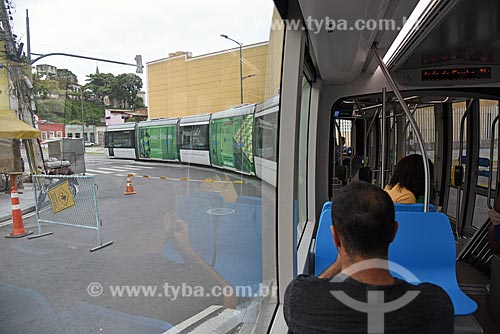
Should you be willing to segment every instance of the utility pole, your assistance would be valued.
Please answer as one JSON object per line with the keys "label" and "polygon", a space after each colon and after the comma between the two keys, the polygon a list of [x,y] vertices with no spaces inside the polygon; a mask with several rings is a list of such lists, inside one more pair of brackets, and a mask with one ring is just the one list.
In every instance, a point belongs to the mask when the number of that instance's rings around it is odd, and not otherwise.
{"label": "utility pole", "polygon": [[4,33],[4,40],[7,53],[7,59],[12,59],[15,53],[14,41],[12,32],[9,19],[10,15],[7,15],[7,9],[5,5],[5,1],[0,1],[0,18],[2,25],[2,26]]}
{"label": "utility pole", "polygon": [[[12,32],[10,21],[10,11],[8,14],[8,9],[4,0],[0,1],[0,20],[3,30],[3,40],[5,44],[6,54],[6,64],[4,64],[8,69],[8,73],[14,86],[12,88],[15,92],[18,101],[11,100],[11,108],[16,110],[19,118],[28,124],[34,127],[33,108],[34,110],[33,95],[33,87],[29,78],[23,73],[21,57],[22,51],[22,44],[17,48]],[[38,157],[43,160],[42,150],[38,141],[38,146],[33,146],[33,139],[27,139],[22,142],[24,142],[30,168],[32,173],[37,173]],[[17,103],[17,108],[13,107]],[[31,66],[28,71],[31,72]],[[29,37],[29,29],[28,34]]]}
{"label": "utility pole", "polygon": [[82,128],[82,140],[85,145],[85,130],[84,115],[84,111],[83,96],[83,92],[82,90],[81,101],[81,110]]}
{"label": "utility pole", "polygon": [[30,109],[31,107],[31,100],[25,101],[24,96],[31,96],[31,92],[32,86],[25,76],[22,69],[22,64],[19,59],[21,54],[22,49],[17,47],[12,32],[10,22],[10,14],[8,16],[5,1],[0,1],[0,20],[2,24],[3,32],[3,38],[6,50],[6,59],[11,79],[14,84],[18,99],[18,114],[22,120],[32,126],[34,126],[32,114]]}
{"label": "utility pole", "polygon": [[26,23],[27,37],[26,35],[27,41],[27,56],[28,64],[30,67],[29,74],[30,80],[32,77],[31,64],[31,52],[30,35],[29,18],[28,9],[26,9]]}

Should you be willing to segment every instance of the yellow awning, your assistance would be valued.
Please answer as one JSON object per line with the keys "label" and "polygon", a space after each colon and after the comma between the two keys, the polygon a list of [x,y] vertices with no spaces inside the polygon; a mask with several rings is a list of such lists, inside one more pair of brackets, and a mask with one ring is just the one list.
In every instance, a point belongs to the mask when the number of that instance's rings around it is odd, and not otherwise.
{"label": "yellow awning", "polygon": [[40,138],[40,131],[30,126],[17,118],[14,112],[10,110],[0,110],[0,138],[20,139],[33,138]]}

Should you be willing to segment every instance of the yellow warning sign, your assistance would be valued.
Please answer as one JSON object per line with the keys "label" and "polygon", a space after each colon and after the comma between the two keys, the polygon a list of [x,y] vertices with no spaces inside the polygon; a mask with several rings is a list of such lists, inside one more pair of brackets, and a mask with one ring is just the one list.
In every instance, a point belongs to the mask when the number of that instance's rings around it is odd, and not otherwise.
{"label": "yellow warning sign", "polygon": [[69,183],[70,182],[66,181],[48,190],[48,194],[52,208],[53,212],[56,213],[60,212],[75,205],[74,198],[72,193],[70,189]]}

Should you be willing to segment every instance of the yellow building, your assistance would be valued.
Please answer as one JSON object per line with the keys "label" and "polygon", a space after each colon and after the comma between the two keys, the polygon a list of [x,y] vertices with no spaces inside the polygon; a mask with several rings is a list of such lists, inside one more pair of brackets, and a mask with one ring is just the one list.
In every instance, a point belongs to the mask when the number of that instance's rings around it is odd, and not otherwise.
{"label": "yellow building", "polygon": [[[223,111],[240,104],[240,62],[239,47],[227,50],[193,57],[190,52],[180,52],[170,53],[168,57],[147,63],[149,110],[149,118],[169,118]],[[284,25],[275,23],[283,23],[275,8],[272,18],[273,22],[269,37],[269,42],[246,45],[242,47],[243,71],[243,103],[260,103],[279,94],[284,32]]]}
{"label": "yellow building", "polygon": [[[193,57],[187,52],[170,53],[168,58],[153,61],[147,64],[149,103],[149,118],[165,118],[210,113],[224,110],[236,105],[240,104],[240,82],[239,47],[219,52]],[[244,46],[242,49],[243,69],[243,103],[254,103],[264,101],[267,77],[268,42]]]}

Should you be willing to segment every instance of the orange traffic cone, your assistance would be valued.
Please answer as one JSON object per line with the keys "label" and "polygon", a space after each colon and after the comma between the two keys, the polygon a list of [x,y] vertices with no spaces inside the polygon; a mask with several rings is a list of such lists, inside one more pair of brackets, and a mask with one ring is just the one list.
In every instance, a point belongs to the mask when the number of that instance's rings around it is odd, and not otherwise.
{"label": "orange traffic cone", "polygon": [[136,194],[132,185],[131,178],[134,175],[128,174],[127,176],[126,191],[123,193],[126,195]]}
{"label": "orange traffic cone", "polygon": [[31,234],[34,232],[27,231],[24,227],[20,205],[17,189],[14,183],[11,188],[11,196],[12,214],[12,218],[13,230],[11,234],[6,236],[8,238],[20,238]]}

